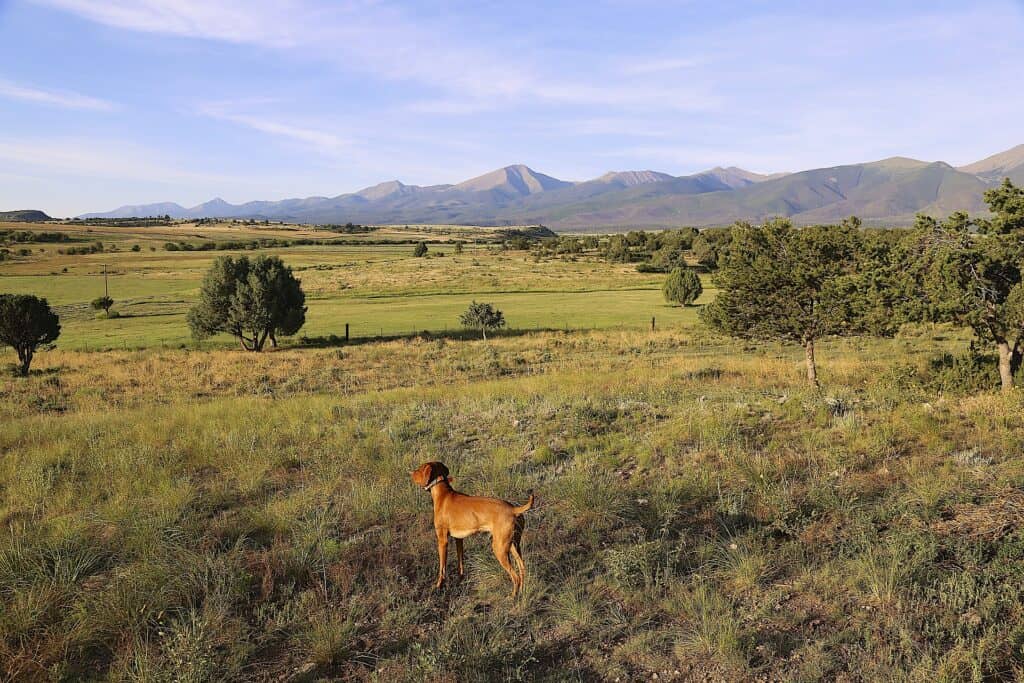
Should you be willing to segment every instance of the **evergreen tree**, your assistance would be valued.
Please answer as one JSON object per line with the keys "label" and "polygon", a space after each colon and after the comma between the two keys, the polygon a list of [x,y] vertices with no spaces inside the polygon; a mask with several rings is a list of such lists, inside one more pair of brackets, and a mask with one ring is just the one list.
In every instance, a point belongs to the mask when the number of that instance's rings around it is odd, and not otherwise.
{"label": "evergreen tree", "polygon": [[703,290],[699,276],[692,270],[684,267],[674,269],[668,276],[663,285],[663,293],[665,300],[685,306],[692,305],[701,294]]}
{"label": "evergreen tree", "polygon": [[189,311],[188,321],[194,337],[201,340],[221,331],[235,336],[246,350],[261,351],[268,339],[276,346],[278,335],[288,336],[297,333],[305,321],[305,296],[300,282],[278,257],[262,256],[256,258],[223,256],[217,259],[204,278],[201,289],[199,302]]}
{"label": "evergreen tree", "polygon": [[27,376],[35,353],[39,346],[52,343],[58,338],[61,330],[58,316],[51,309],[46,299],[30,295],[0,294],[0,345],[7,345],[15,349],[20,363],[18,370],[20,375]]}
{"label": "evergreen tree", "polygon": [[972,219],[966,214],[958,211],[942,222],[926,216],[918,216],[914,235],[917,257],[909,274],[921,299],[921,303],[916,312],[918,318],[933,321],[946,321],[970,327],[978,338],[994,345],[998,354],[998,367],[1002,389],[1007,392],[1014,387],[1014,376],[1021,363],[1024,340],[1024,290],[1021,265],[1024,260],[1024,190],[1015,186],[1008,179],[999,187],[986,191],[985,199],[994,215],[993,219]]}
{"label": "evergreen tree", "polygon": [[724,253],[714,280],[720,291],[714,301],[703,309],[702,317],[713,329],[742,338],[798,342],[805,348],[807,382],[818,385],[815,343],[824,336],[858,331],[858,251],[860,236],[855,225],[847,222],[840,226],[818,226],[796,229],[785,219],[775,219],[761,226],[739,223],[733,227],[729,249]]}

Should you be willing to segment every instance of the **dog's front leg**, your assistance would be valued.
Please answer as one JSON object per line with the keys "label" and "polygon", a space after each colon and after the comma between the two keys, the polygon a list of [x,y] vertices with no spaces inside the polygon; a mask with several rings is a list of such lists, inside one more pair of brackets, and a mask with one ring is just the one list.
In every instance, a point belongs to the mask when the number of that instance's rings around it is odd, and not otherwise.
{"label": "dog's front leg", "polygon": [[439,571],[435,589],[439,589],[444,581],[446,569],[447,554],[448,534],[447,530],[436,529],[439,560]]}
{"label": "dog's front leg", "polygon": [[457,551],[458,567],[458,571],[460,578],[464,576],[464,554],[463,539],[457,538],[455,541]]}

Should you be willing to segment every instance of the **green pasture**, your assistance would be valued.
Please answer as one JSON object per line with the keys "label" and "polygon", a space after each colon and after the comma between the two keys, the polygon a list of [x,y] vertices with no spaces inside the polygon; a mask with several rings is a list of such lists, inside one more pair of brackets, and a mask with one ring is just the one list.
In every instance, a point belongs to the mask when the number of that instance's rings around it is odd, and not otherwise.
{"label": "green pasture", "polygon": [[[307,292],[308,320],[298,337],[286,343],[344,335],[346,323],[352,338],[407,335],[420,332],[443,333],[460,329],[459,315],[472,300],[490,301],[504,312],[510,330],[649,328],[652,316],[660,327],[677,327],[695,322],[698,307],[682,308],[665,304],[660,290],[661,274],[640,274],[630,265],[610,264],[594,259],[575,261],[550,260],[534,264],[524,252],[503,253],[478,247],[461,257],[413,259],[410,245],[325,246],[266,250],[279,255],[297,271]],[[69,256],[52,253],[28,260],[5,263],[0,269],[0,293],[29,293],[47,298],[61,316],[62,328],[59,346],[69,349],[141,348],[193,344],[185,317],[195,300],[203,274],[219,255],[257,252],[168,252],[161,249]],[[104,269],[119,318],[98,320],[88,302],[104,294]],[[203,343],[212,346],[232,345],[234,341],[224,336]],[[708,288],[701,302],[712,296]]]}

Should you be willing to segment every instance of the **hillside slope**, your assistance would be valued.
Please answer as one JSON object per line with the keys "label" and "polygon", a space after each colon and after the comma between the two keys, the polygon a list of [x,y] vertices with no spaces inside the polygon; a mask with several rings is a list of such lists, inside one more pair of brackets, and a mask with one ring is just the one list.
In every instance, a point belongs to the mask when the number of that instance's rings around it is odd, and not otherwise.
{"label": "hillside slope", "polygon": [[44,222],[54,219],[42,211],[36,210],[15,210],[11,211],[0,211],[0,221],[11,222]]}

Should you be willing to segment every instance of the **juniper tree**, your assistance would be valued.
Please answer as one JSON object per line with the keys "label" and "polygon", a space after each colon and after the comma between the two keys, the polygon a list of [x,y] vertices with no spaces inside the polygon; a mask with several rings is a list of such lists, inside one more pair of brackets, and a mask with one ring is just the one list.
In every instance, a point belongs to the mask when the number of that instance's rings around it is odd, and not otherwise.
{"label": "juniper tree", "polygon": [[51,309],[46,299],[30,295],[1,294],[0,299],[0,345],[12,346],[18,355],[19,363],[18,370],[20,375],[27,376],[37,347],[54,342],[59,336],[61,328],[58,316]]}
{"label": "juniper tree", "polygon": [[262,256],[256,258],[223,256],[217,259],[205,276],[201,288],[199,302],[189,311],[188,321],[194,337],[201,340],[221,331],[235,336],[246,350],[261,351],[269,338],[275,346],[277,337],[295,334],[305,322],[305,296],[300,282],[278,257]]}
{"label": "juniper tree", "polygon": [[663,295],[667,301],[686,306],[691,305],[701,294],[703,290],[699,276],[692,270],[685,268],[675,268],[668,276],[663,285]]}
{"label": "juniper tree", "polygon": [[839,226],[818,226],[795,229],[786,219],[774,219],[761,227],[739,222],[733,227],[729,247],[723,254],[714,280],[720,291],[714,301],[703,309],[702,318],[714,329],[736,337],[801,343],[805,350],[806,374],[809,384],[818,385],[815,344],[823,336],[856,332],[860,328],[858,312],[858,264],[860,236],[856,224],[848,221]]}
{"label": "juniper tree", "polygon": [[502,311],[496,309],[489,303],[479,303],[474,300],[467,309],[460,317],[461,324],[467,328],[479,330],[482,334],[483,340],[487,339],[487,330],[503,328],[506,323]]}
{"label": "juniper tree", "polygon": [[1024,190],[1015,186],[1008,179],[999,187],[986,191],[984,197],[994,216],[990,219],[971,219],[966,213],[956,212],[944,221],[918,215],[915,233],[917,259],[910,272],[922,301],[918,314],[921,319],[952,322],[971,328],[978,338],[993,344],[998,354],[998,367],[1002,389],[1007,392],[1014,387],[1014,376],[1021,363],[1024,340],[1024,286],[1022,282],[1022,262],[1024,258]]}

